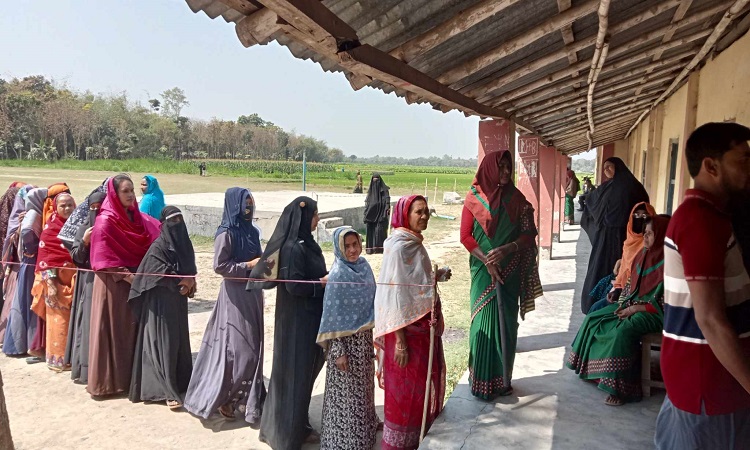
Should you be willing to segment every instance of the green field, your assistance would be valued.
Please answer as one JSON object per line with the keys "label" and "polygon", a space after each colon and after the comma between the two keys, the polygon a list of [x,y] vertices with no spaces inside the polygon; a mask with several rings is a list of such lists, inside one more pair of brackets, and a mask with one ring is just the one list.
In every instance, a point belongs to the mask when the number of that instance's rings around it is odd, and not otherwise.
{"label": "green field", "polygon": [[[356,171],[361,170],[366,190],[372,172],[381,172],[384,180],[391,188],[393,194],[398,195],[424,193],[426,183],[428,196],[433,196],[437,179],[438,198],[442,198],[442,192],[457,190],[463,196],[470,186],[474,176],[474,168],[397,166],[385,165],[360,165],[349,163],[335,164],[307,163],[307,183],[309,187],[343,190],[352,189],[356,182]],[[51,162],[24,160],[0,160],[0,166],[23,168],[56,169],[98,171],[113,173],[125,172],[134,174],[149,173],[156,175],[161,174],[181,174],[198,175],[198,161],[185,161],[138,159],[127,160],[94,160],[90,161],[66,160]],[[237,177],[261,181],[265,184],[272,183],[297,184],[301,186],[302,178],[302,163],[291,161],[239,161],[217,160],[207,162],[208,177]]]}

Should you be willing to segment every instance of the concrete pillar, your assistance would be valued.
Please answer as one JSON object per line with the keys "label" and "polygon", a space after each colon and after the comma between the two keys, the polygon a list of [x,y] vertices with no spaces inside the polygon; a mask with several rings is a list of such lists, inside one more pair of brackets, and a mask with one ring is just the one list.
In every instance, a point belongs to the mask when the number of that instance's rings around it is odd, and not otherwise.
{"label": "concrete pillar", "polygon": [[615,156],[615,143],[610,143],[612,144],[607,144],[599,148],[600,159],[598,158],[600,163],[597,166],[597,173],[595,174],[596,180],[595,182],[597,186],[606,180],[606,178],[604,175],[603,163],[608,159]]}
{"label": "concrete pillar", "polygon": [[553,196],[554,198],[554,205],[552,221],[553,242],[560,242],[559,238],[560,236],[562,218],[564,215],[564,206],[566,171],[567,158],[561,153],[555,150],[555,173],[556,175],[554,184],[555,188]]}
{"label": "concrete pillar", "polygon": [[[518,180],[518,188],[535,209],[535,223],[539,232],[538,241],[540,252],[540,258],[545,259],[551,258],[554,233],[555,214],[556,202],[559,210],[559,197],[556,193],[556,189],[562,194],[562,190],[559,186],[560,166],[559,153],[552,147],[544,146],[536,136],[524,136],[519,138],[519,160],[517,164]],[[559,220],[557,228],[559,234]]]}
{"label": "concrete pillar", "polygon": [[486,154],[503,150],[509,150],[515,158],[515,126],[513,121],[500,119],[493,119],[479,122],[479,129],[478,164],[480,164]]}

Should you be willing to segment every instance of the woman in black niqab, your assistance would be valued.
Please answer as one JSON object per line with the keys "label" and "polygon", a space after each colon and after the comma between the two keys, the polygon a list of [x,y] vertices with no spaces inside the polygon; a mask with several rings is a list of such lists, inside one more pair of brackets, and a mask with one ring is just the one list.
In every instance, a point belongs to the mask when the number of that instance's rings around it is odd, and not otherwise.
{"label": "woman in black niqab", "polygon": [[[309,423],[308,412],[314,383],[324,363],[323,350],[316,342],[323,308],[323,298],[327,273],[326,263],[320,248],[313,238],[312,230],[317,221],[317,203],[308,197],[299,197],[285,208],[261,260],[251,274],[251,278],[266,280],[265,287],[278,286],[276,300],[273,365],[268,394],[261,422],[260,440],[277,450],[295,450],[300,448],[304,442],[314,442],[320,438]],[[306,281],[299,284],[293,281]]]}
{"label": "woman in black niqab", "polygon": [[390,207],[390,199],[389,188],[385,183],[379,173],[374,173],[371,180],[365,202],[364,221],[366,225],[366,254],[383,254],[383,244],[386,239],[389,225]]}
{"label": "woman in black niqab", "polygon": [[173,206],[167,206],[162,210],[160,219],[162,224],[160,235],[151,245],[138,268],[130,290],[129,301],[133,306],[134,314],[140,319],[135,349],[129,397],[131,402],[150,401],[165,401],[170,408],[176,409],[182,406],[182,400],[188,387],[192,370],[192,356],[189,336],[187,299],[195,294],[196,287],[195,276],[197,272],[194,249],[180,210]]}
{"label": "woman in black niqab", "polygon": [[632,209],[639,202],[649,202],[649,197],[643,185],[639,182],[620,158],[613,157],[606,160],[604,164],[610,163],[614,165],[614,175],[612,179],[603,183],[587,197],[586,203],[581,220],[581,226],[588,236],[592,247],[588,265],[587,273],[581,293],[581,310],[586,315],[594,301],[589,295],[597,282],[612,271],[616,262],[622,255],[622,246],[627,234],[627,227]]}

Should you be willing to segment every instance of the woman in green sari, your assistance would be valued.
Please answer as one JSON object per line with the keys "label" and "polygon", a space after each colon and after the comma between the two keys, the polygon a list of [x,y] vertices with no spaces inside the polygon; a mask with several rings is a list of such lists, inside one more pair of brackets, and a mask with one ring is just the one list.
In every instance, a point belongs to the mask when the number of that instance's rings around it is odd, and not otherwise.
{"label": "woman in green sari", "polygon": [[642,397],[640,374],[640,340],[643,335],[661,331],[663,327],[664,263],[664,239],[669,221],[664,215],[647,219],[644,235],[644,248],[632,263],[631,276],[623,291],[619,301],[587,315],[573,343],[567,366],[578,374],[581,379],[595,381],[600,389],[608,393],[605,403],[611,406],[619,406],[626,402],[637,401]]}
{"label": "woman in green sari", "polygon": [[[537,250],[533,208],[512,182],[513,162],[509,151],[487,154],[479,167],[463,208],[461,226],[461,242],[470,253],[471,285],[471,313],[469,369],[472,395],[485,400],[512,393],[511,379],[517,341],[518,315],[523,319],[526,313],[534,310],[534,300],[542,294],[536,261]],[[501,299],[499,309],[497,295],[498,287]],[[504,327],[499,323],[502,316]],[[507,354],[503,355],[503,346]]]}

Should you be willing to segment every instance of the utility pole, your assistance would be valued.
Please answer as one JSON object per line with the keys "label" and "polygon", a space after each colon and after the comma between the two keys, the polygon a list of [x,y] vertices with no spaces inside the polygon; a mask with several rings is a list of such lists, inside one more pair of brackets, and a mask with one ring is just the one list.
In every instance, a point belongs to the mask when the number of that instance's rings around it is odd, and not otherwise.
{"label": "utility pole", "polygon": [[303,160],[302,171],[303,169],[302,178],[302,191],[306,191],[306,178],[307,174],[306,159],[306,149],[303,149]]}

